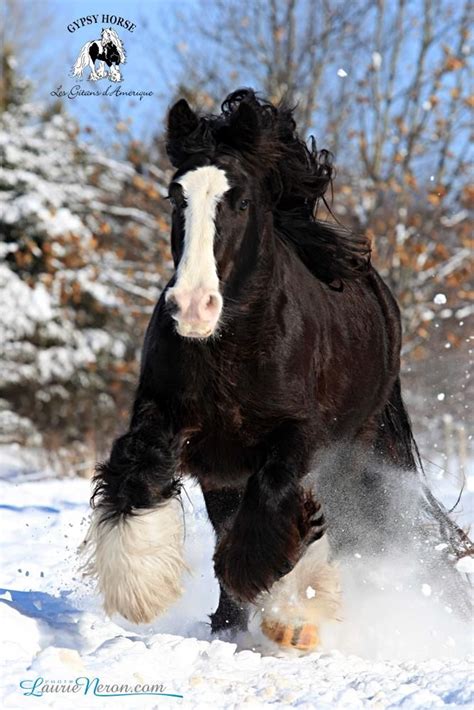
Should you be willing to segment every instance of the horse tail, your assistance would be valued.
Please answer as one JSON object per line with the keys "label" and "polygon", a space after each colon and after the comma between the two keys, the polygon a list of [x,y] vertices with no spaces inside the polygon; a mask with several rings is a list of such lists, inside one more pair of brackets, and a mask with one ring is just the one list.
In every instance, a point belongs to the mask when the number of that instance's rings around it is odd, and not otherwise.
{"label": "horse tail", "polygon": [[87,42],[82,48],[76,61],[72,68],[72,76],[78,77],[82,77],[83,71],[87,65],[89,61],[89,49],[92,42]]}
{"label": "horse tail", "polygon": [[400,378],[397,377],[388,401],[381,414],[375,447],[377,453],[385,460],[391,461],[405,470],[413,470],[422,469],[421,459],[413,433],[410,419],[402,398]]}
{"label": "horse tail", "polygon": [[437,527],[440,540],[447,545],[454,556],[459,559],[465,556],[474,554],[474,546],[465,532],[455,523],[442,503],[438,501],[431,491],[426,477],[421,458],[413,433],[410,418],[404,404],[401,392],[400,378],[397,378],[388,401],[381,415],[375,449],[376,453],[381,460],[403,470],[416,472],[421,478],[422,495],[421,512],[430,526]]}

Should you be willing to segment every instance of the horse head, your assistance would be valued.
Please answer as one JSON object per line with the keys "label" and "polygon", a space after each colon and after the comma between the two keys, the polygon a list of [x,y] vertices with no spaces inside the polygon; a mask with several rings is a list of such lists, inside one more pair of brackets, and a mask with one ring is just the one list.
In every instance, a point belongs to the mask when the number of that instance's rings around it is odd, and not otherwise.
{"label": "horse head", "polygon": [[330,169],[319,160],[298,137],[291,110],[284,107],[277,108],[258,98],[252,90],[244,89],[230,94],[224,102],[220,116],[209,115],[199,116],[183,98],[173,106],[168,114],[167,153],[176,170],[169,186],[169,198],[173,208],[171,243],[176,272],[174,283],[165,296],[179,336],[204,339],[218,332],[225,303],[235,304],[257,268],[264,263],[263,252],[271,248],[273,223],[281,211],[298,211],[309,220],[317,198],[323,194],[330,180]]}
{"label": "horse head", "polygon": [[167,303],[172,309],[178,333],[183,336],[205,338],[216,332],[224,306],[224,299],[236,274],[238,257],[243,258],[242,251],[254,252],[257,226],[265,205],[259,179],[242,158],[242,150],[256,144],[258,140],[257,116],[249,104],[241,103],[228,122],[207,117],[198,117],[182,99],[170,111],[168,121],[168,153],[177,170],[169,187],[169,196],[173,209],[172,232],[171,237],[173,256],[177,270],[175,283],[167,294]]}
{"label": "horse head", "polygon": [[108,52],[109,60],[113,63],[118,64],[126,62],[126,57],[123,45],[116,31],[112,28],[103,28],[101,35],[101,40],[104,50]]}

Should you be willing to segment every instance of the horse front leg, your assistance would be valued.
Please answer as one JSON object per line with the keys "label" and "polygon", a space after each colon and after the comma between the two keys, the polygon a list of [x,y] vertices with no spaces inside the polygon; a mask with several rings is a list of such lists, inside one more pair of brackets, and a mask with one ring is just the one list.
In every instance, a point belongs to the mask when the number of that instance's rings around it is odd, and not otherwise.
{"label": "horse front leg", "polygon": [[238,599],[252,602],[261,591],[268,591],[274,582],[291,571],[312,539],[312,521],[305,508],[304,494],[299,482],[301,476],[307,472],[308,465],[305,454],[304,437],[294,426],[280,428],[272,437],[266,462],[261,469],[248,480],[242,501],[232,527],[219,543],[214,557],[216,573],[230,592]]}
{"label": "horse front leg", "polygon": [[263,468],[249,479],[238,513],[232,526],[219,542],[215,556],[215,570],[226,591],[237,599],[253,602],[263,633],[279,646],[304,651],[314,650],[320,641],[320,628],[323,622],[337,619],[340,595],[338,571],[331,562],[322,509],[313,496],[313,491],[301,487],[300,479],[307,466],[302,438],[280,430],[278,434],[279,443],[273,447]]}
{"label": "horse front leg", "polygon": [[180,488],[176,475],[179,457],[179,443],[153,402],[141,400],[136,403],[129,431],[114,442],[109,460],[97,466],[94,484],[92,522],[84,544],[84,552],[89,555],[83,571],[95,577],[104,599],[104,608],[109,615],[116,612],[136,623],[150,622],[169,607],[182,594],[181,577],[186,568],[183,556],[183,537],[182,514],[179,497]]}
{"label": "horse front leg", "polygon": [[[242,499],[242,491],[237,489],[227,487],[218,489],[210,488],[201,482],[202,490],[208,515],[216,535],[216,545],[231,526]],[[215,612],[210,615],[211,629],[214,634],[224,630],[243,630],[247,628],[248,616],[248,609],[246,604],[233,599],[224,586],[216,570],[216,575],[220,588],[219,604]]]}
{"label": "horse front leg", "polygon": [[110,75],[111,81],[115,82],[119,82],[122,81],[122,78],[120,70],[119,65],[115,65],[113,64],[110,69]]}

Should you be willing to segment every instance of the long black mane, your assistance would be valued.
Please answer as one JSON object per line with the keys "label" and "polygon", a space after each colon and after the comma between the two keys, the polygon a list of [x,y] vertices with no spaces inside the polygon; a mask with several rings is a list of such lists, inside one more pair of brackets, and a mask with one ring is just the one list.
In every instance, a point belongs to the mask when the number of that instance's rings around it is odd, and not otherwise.
{"label": "long black mane", "polygon": [[[356,278],[366,273],[370,264],[370,244],[366,237],[352,232],[337,224],[316,219],[318,205],[332,185],[334,174],[332,155],[328,150],[318,151],[313,137],[309,145],[299,137],[293,115],[294,109],[282,102],[278,107],[261,98],[251,89],[239,89],[228,96],[222,104],[220,115],[202,115],[186,138],[178,141],[168,136],[167,151],[174,163],[179,164],[192,154],[204,153],[211,158],[227,154],[234,155],[265,182],[271,200],[275,230],[278,237],[297,253],[300,259],[315,276],[327,284],[338,280]],[[256,122],[249,131],[248,141],[239,131],[238,138],[232,128],[237,110],[245,104],[251,109],[252,120]]]}

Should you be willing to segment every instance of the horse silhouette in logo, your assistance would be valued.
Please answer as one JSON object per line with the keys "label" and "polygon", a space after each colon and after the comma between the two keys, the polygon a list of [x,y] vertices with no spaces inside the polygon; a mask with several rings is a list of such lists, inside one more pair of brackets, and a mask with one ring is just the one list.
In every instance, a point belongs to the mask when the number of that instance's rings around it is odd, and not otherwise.
{"label": "horse silhouette in logo", "polygon": [[[81,79],[85,68],[89,66],[91,70],[89,77],[89,81],[97,81],[109,77],[110,81],[117,82],[122,81],[122,76],[120,70],[120,64],[126,63],[126,54],[122,43],[115,30],[111,28],[104,28],[101,33],[101,38],[96,40],[90,41],[84,44],[72,69],[72,75]],[[100,63],[97,71],[96,69],[96,61]],[[110,73],[106,68],[106,65],[110,69]]]}

